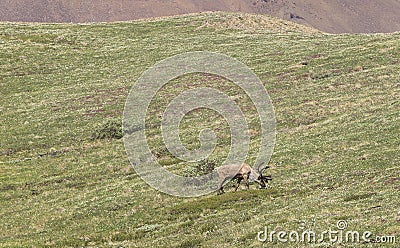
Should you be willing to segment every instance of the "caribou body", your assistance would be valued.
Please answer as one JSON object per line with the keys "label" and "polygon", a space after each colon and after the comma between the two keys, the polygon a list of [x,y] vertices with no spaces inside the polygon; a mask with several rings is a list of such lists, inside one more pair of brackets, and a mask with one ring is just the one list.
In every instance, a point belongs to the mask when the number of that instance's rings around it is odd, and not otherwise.
{"label": "caribou body", "polygon": [[244,163],[239,165],[225,165],[217,168],[217,173],[219,177],[218,190],[218,194],[224,193],[223,187],[224,183],[228,180],[233,180],[237,179],[237,184],[235,190],[236,192],[239,187],[242,180],[245,182],[247,189],[249,189],[249,179],[253,180],[259,184],[261,188],[265,188],[267,184],[265,184],[268,180],[272,180],[271,176],[263,176],[262,174],[265,169],[269,168],[268,165],[257,171],[247,164]]}

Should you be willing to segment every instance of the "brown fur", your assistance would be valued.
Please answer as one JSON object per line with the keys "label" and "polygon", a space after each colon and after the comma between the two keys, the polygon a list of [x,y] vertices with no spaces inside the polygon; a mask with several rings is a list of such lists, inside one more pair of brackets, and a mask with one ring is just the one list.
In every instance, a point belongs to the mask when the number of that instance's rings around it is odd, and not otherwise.
{"label": "brown fur", "polygon": [[[243,179],[248,190],[249,188],[249,179],[251,178],[259,184],[262,189],[266,187],[264,180],[271,180],[267,178],[262,176],[262,170],[258,172],[245,163],[244,163],[240,165],[225,165],[217,168],[217,172],[219,177],[218,190],[218,194],[224,193],[223,184],[229,179],[233,180],[237,179],[237,184],[235,190],[236,192],[239,187],[241,182]],[[265,167],[265,169],[269,167]]]}

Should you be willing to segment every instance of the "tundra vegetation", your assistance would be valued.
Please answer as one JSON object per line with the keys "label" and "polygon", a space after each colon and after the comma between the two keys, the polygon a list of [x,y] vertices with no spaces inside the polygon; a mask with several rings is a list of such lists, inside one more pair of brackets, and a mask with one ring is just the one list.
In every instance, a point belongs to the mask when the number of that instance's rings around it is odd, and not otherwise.
{"label": "tundra vegetation", "polygon": [[[399,235],[400,148],[400,33],[366,35],[329,35],[270,17],[220,13],[202,14],[152,20],[104,24],[30,24],[0,23],[0,85],[1,89],[0,184],[0,246],[9,247],[21,246],[170,247],[260,247],[255,235],[266,226],[271,230],[295,230],[314,219],[319,230],[334,229],[338,220],[347,220],[351,230],[370,231],[376,235]],[[157,192],[139,178],[129,164],[116,122],[121,122],[125,99],[136,79],[148,68],[160,60],[179,53],[205,50],[227,54],[247,64],[260,78],[271,96],[277,117],[277,141],[268,172],[274,179],[266,190],[251,189],[234,191],[228,184],[223,195],[212,194],[196,198],[177,198]],[[259,143],[259,127],[257,114],[248,98],[230,82],[214,75],[190,74],[173,80],[161,90],[149,108],[146,129],[149,145],[161,164],[171,171],[181,175],[200,175],[212,169],[205,162],[187,163],[170,156],[162,142],[159,114],[168,101],[185,89],[201,85],[222,89],[243,108],[250,127],[251,143],[247,164],[254,164]],[[230,142],[229,129],[224,119],[211,110],[198,110],[188,114],[181,123],[180,138],[186,146],[193,149],[199,146],[198,131],[205,127],[214,129],[218,138],[217,147],[209,159],[217,165],[226,157]],[[289,245],[277,243],[276,248]],[[367,244],[347,244],[353,247]]]}

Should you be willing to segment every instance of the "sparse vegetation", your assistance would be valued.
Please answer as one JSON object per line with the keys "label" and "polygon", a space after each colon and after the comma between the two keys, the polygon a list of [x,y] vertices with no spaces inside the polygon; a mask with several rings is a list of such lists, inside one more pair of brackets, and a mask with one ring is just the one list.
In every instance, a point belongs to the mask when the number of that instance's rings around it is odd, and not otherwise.
{"label": "sparse vegetation", "polygon": [[[220,28],[221,14],[207,14],[208,22],[218,24],[204,26],[204,15],[122,23],[75,25],[69,24],[0,24],[0,87],[1,91],[0,182],[0,247],[42,246],[61,247],[194,247],[261,247],[255,236],[267,226],[272,230],[297,230],[302,222],[315,219],[318,230],[334,228],[338,220],[347,220],[351,230],[370,231],[375,235],[400,235],[399,212],[400,126],[400,33],[371,35],[329,35],[318,33],[303,33],[301,29],[263,30],[269,26],[230,28]],[[129,165],[122,139],[91,139],[94,131],[96,137],[119,137],[118,121],[107,124],[107,120],[120,120],[129,90],[141,73],[157,61],[179,53],[202,50],[220,52],[236,58],[249,66],[259,75],[270,95],[275,107],[278,134],[270,171],[274,179],[266,190],[243,190],[218,196],[214,194],[192,199],[171,197],[153,189],[140,179]],[[160,137],[158,113],[168,96],[173,96],[187,85],[198,84],[220,88],[242,106],[249,121],[252,137],[248,162],[252,164],[259,145],[257,115],[242,92],[226,81],[206,75],[195,74],[176,79],[164,88],[149,110],[147,136],[152,150],[167,170],[185,174],[185,168],[196,166],[171,158]],[[215,112],[192,112],[182,120],[180,137],[189,150],[199,146],[198,133],[200,127],[212,128],[220,140],[209,161],[223,161],[230,138],[226,124]],[[374,244],[342,244],[341,247],[374,247]],[[237,14],[224,14],[222,18],[238,20]],[[199,172],[208,170],[209,166],[199,165]],[[287,247],[289,244],[275,243],[275,247]],[[322,247],[340,247],[325,243]]]}
{"label": "sparse vegetation", "polygon": [[211,159],[211,160],[206,159],[192,164],[194,165],[192,166],[187,166],[186,173],[185,177],[186,176],[200,176],[208,174],[212,172],[216,167],[219,163],[216,161]]}
{"label": "sparse vegetation", "polygon": [[92,133],[91,138],[92,140],[103,139],[118,139],[122,138],[122,125],[120,120],[118,119],[112,119],[106,121],[100,125],[98,125]]}

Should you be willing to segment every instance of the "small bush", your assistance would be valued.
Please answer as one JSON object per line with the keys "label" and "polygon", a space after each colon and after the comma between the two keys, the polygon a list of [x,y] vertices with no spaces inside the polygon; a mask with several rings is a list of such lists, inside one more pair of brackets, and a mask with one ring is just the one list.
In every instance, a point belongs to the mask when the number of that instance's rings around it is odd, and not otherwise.
{"label": "small bush", "polygon": [[179,245],[180,248],[187,248],[200,247],[202,242],[202,240],[198,239],[189,239],[187,240],[186,240]]}
{"label": "small bush", "polygon": [[197,163],[196,168],[197,173],[200,175],[205,175],[210,173],[215,169],[217,162],[213,160],[204,160]]}
{"label": "small bush", "polygon": [[195,163],[193,163],[186,167],[185,168],[184,176],[191,177],[196,177],[206,175],[212,173],[213,171],[216,167],[216,165],[218,165],[217,161],[209,159],[208,159]]}
{"label": "small bush", "polygon": [[105,139],[118,139],[122,138],[122,129],[120,120],[116,119],[110,119],[112,120],[108,120],[100,125],[97,126],[92,133],[91,138],[92,140]]}

